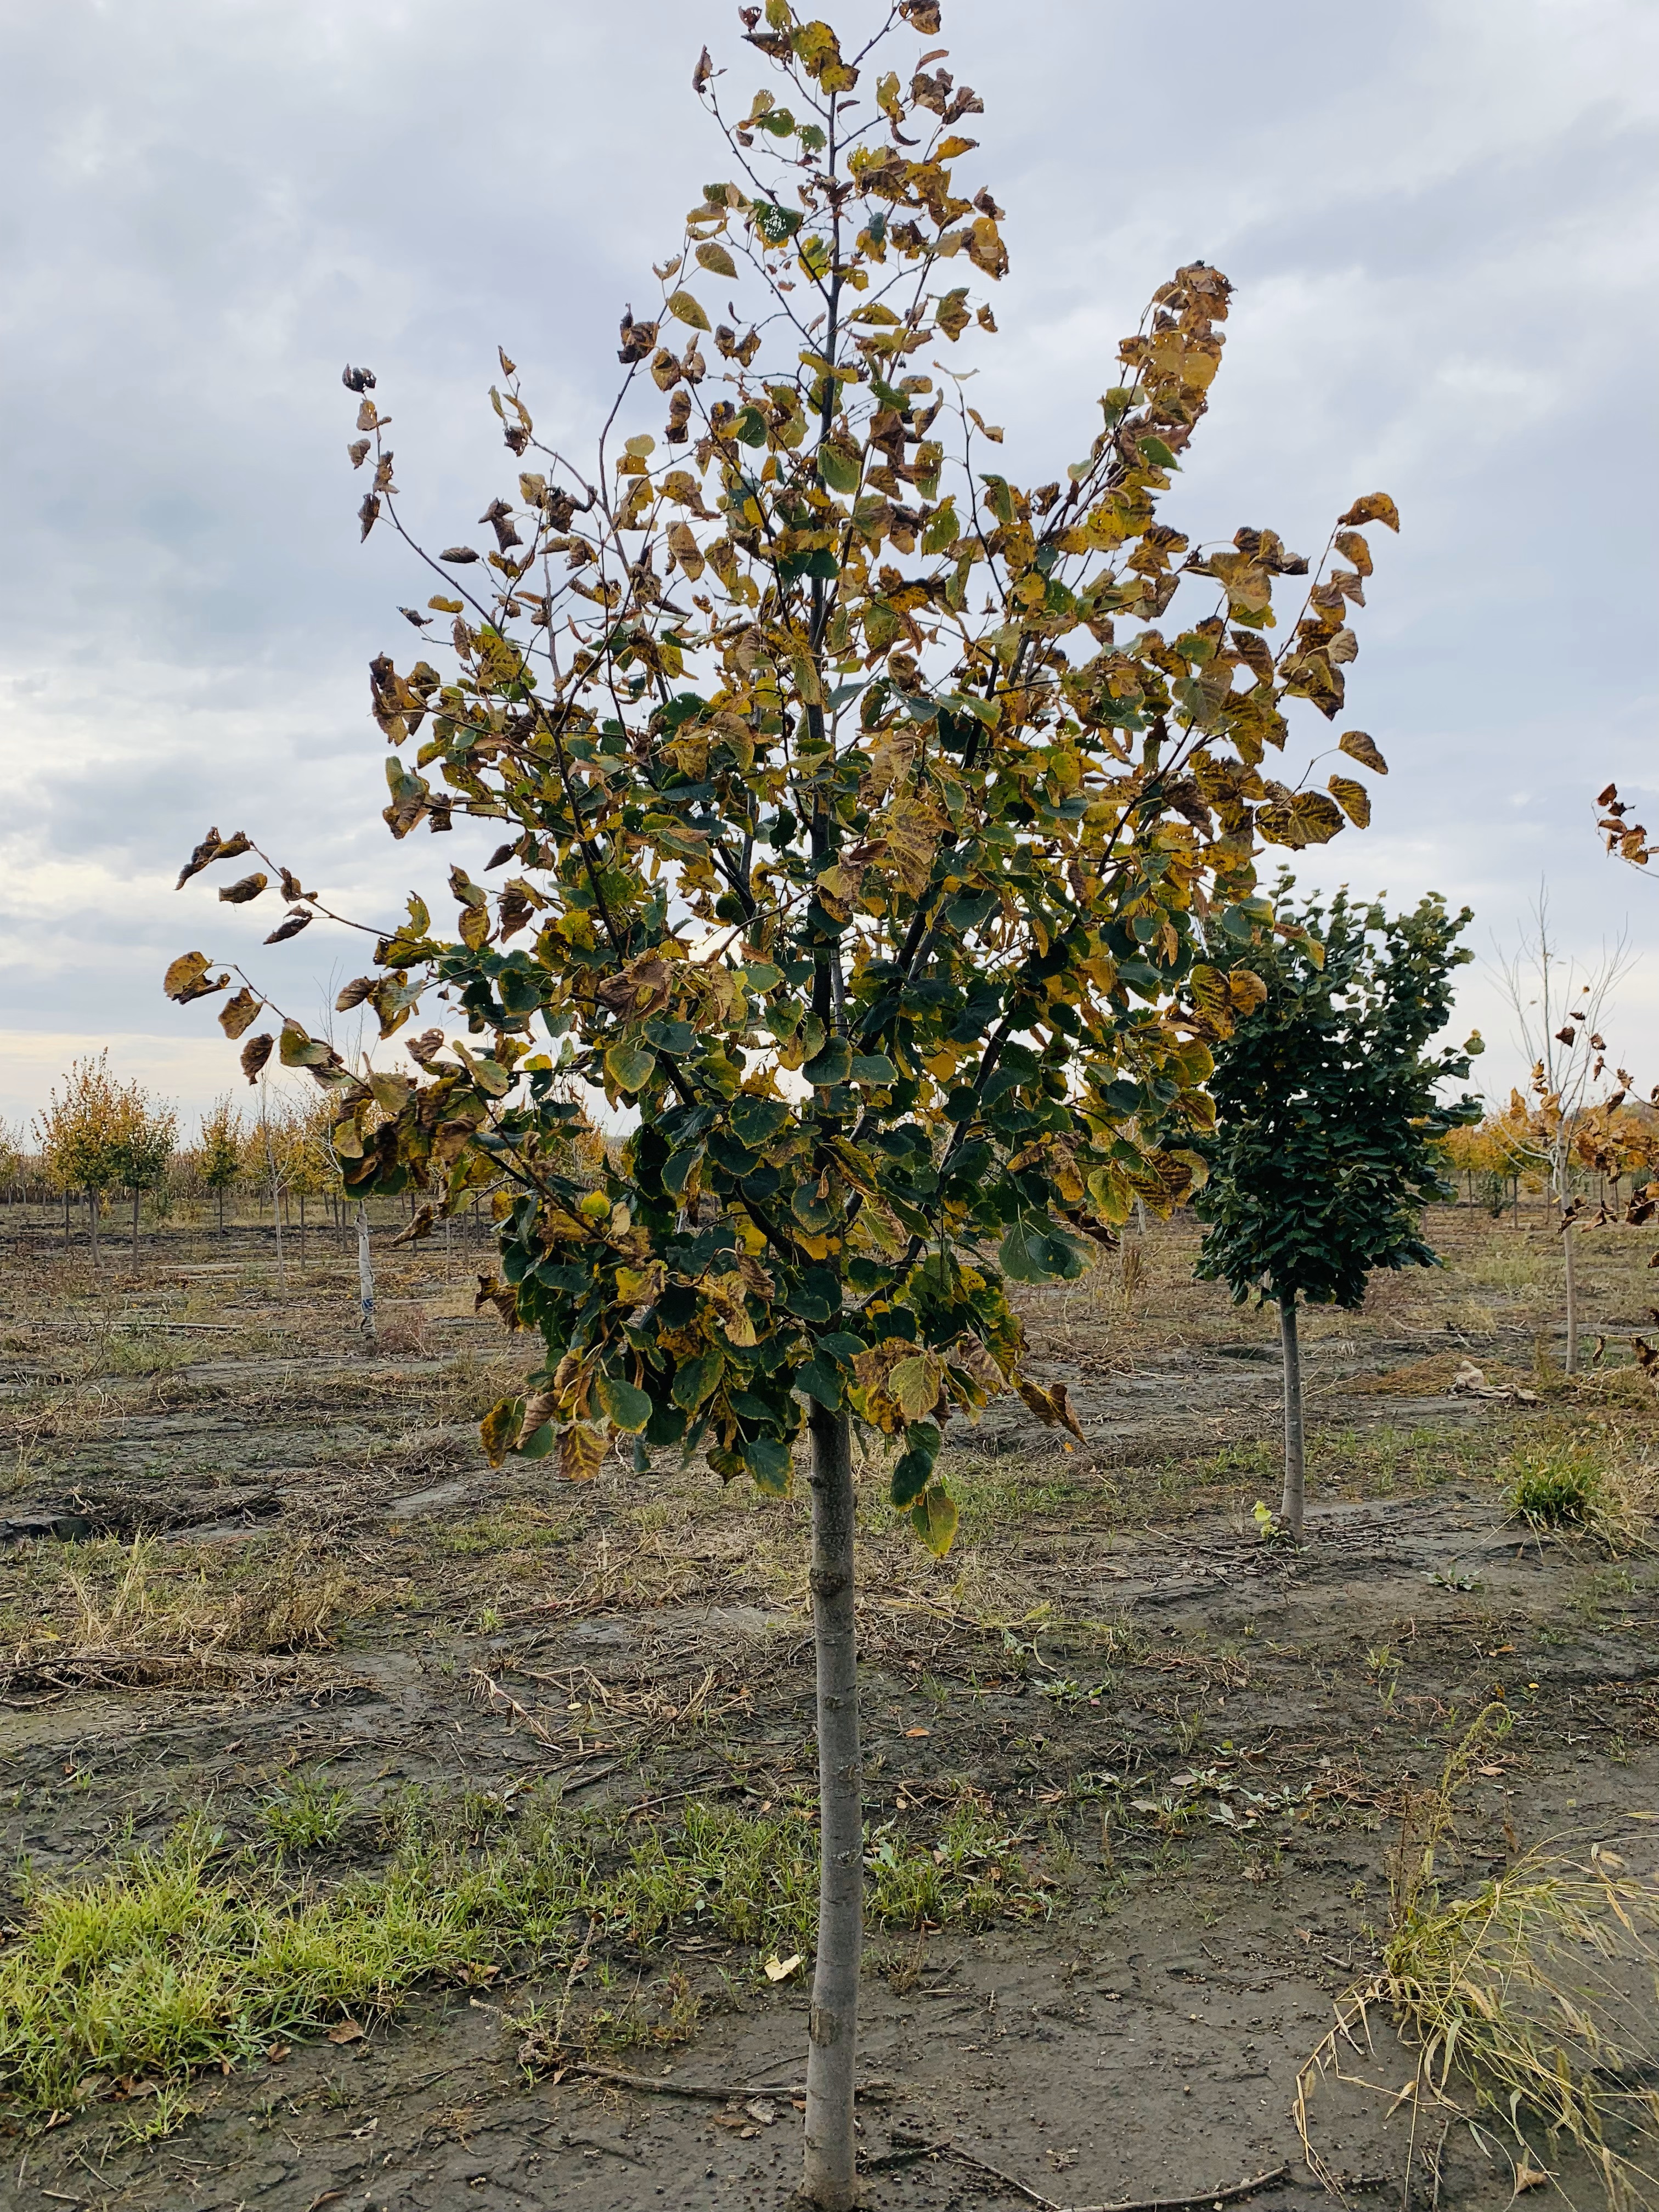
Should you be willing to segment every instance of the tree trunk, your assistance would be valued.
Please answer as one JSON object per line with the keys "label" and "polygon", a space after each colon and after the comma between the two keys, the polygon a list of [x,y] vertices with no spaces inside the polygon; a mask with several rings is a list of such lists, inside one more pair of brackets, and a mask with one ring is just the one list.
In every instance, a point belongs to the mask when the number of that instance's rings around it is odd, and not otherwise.
{"label": "tree trunk", "polygon": [[137,1267],[138,1256],[140,1192],[138,1187],[135,1186],[132,1191],[131,1240],[132,1262]]}
{"label": "tree trunk", "polygon": [[360,1328],[367,1346],[372,1349],[377,1343],[374,1283],[368,1217],[365,1205],[360,1200],[356,1209],[357,1259],[360,1293]]}
{"label": "tree trunk", "polygon": [[1566,1337],[1565,1371],[1569,1375],[1577,1374],[1578,1368],[1578,1345],[1579,1326],[1576,1277],[1576,1240],[1574,1229],[1571,1225],[1562,1231],[1565,1297]]}
{"label": "tree trunk", "polygon": [[66,1185],[64,1194],[64,1247],[66,1255],[70,1249],[71,1230],[71,1194]]}
{"label": "tree trunk", "polygon": [[283,1228],[282,1199],[278,1187],[273,1180],[271,1189],[271,1200],[273,1218],[276,1276],[279,1287],[285,1287],[284,1251],[283,1232]]}
{"label": "tree trunk", "polygon": [[1279,1300],[1282,1349],[1285,1431],[1285,1474],[1281,1516],[1282,1524],[1297,1544],[1304,1537],[1305,1476],[1303,1391],[1296,1301],[1294,1294]]}
{"label": "tree trunk", "polygon": [[299,1263],[302,1274],[307,1263],[307,1223],[305,1194],[303,1191],[299,1194],[298,1200],[300,1240],[299,1253]]}
{"label": "tree trunk", "polygon": [[222,1184],[218,1189],[216,1194],[217,1199],[219,1234],[222,1237],[225,1232],[225,1191]]}
{"label": "tree trunk", "polygon": [[802,2197],[820,2212],[846,2212],[857,2203],[854,2108],[858,1989],[862,1944],[862,1807],[854,1618],[854,1510],[849,1416],[813,1406],[809,1424],[811,1454],[812,1531],[811,1574],[816,1665],[820,1800],[820,1887],[817,1955],[811,2007]]}
{"label": "tree trunk", "polygon": [[100,1266],[100,1238],[99,1235],[100,1219],[99,1194],[95,1188],[89,1188],[87,1194],[88,1210],[90,1248],[94,1267]]}

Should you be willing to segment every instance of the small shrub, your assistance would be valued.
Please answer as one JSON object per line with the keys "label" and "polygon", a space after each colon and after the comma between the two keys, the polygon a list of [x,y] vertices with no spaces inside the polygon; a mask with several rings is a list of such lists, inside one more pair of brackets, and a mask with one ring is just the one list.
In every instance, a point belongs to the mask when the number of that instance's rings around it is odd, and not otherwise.
{"label": "small shrub", "polygon": [[1534,1528],[1584,1527],[1591,1521],[1601,1491],[1601,1472],[1598,1462],[1583,1446],[1570,1445],[1544,1448],[1518,1456],[1506,1496],[1510,1511]]}
{"label": "small shrub", "polygon": [[269,1798],[260,1808],[259,1820],[266,1833],[275,1843],[286,1849],[311,1849],[336,1843],[357,1809],[352,1792],[343,1787],[326,1789],[313,1777],[301,1777]]}

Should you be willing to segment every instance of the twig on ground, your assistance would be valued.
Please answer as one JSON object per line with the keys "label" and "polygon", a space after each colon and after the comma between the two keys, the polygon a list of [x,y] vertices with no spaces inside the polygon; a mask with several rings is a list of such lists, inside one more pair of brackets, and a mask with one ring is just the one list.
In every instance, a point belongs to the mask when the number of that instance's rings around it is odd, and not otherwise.
{"label": "twig on ground", "polygon": [[[806,2094],[804,2085],[758,2083],[698,2083],[679,2081],[672,2076],[641,2076],[581,2060],[570,2060],[560,2068],[553,2079],[575,2075],[636,2091],[705,2101],[720,2102],[759,2097],[799,2098]],[[896,2085],[881,2080],[858,2084],[855,2096],[890,2094]]]}
{"label": "twig on ground", "polygon": [[1109,2204],[1080,2207],[1063,2206],[960,2144],[948,2141],[928,2148],[950,2155],[1002,2183],[1044,2212],[1205,2212],[1207,2208],[1238,2202],[1289,2179],[1290,2168],[1282,2165],[1230,2186],[1206,2189],[1180,2197],[1123,2200]]}

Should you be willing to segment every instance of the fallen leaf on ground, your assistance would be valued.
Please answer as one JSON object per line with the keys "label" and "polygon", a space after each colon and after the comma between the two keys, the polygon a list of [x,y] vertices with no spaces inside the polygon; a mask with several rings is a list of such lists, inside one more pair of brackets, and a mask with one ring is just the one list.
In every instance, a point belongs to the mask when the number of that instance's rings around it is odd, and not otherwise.
{"label": "fallen leaf on ground", "polygon": [[799,1968],[802,1963],[801,1954],[793,1954],[787,1960],[781,1960],[775,1954],[765,1960],[764,1970],[769,1980],[775,1984],[787,1979]]}

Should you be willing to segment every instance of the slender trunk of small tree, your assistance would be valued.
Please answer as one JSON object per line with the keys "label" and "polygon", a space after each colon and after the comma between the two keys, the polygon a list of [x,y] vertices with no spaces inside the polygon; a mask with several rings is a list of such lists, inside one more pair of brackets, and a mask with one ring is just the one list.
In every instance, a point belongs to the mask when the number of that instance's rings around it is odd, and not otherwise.
{"label": "slender trunk of small tree", "polygon": [[92,1260],[95,1267],[100,1266],[99,1194],[95,1188],[89,1188],[87,1194],[88,1208],[89,1234]]}
{"label": "slender trunk of small tree", "polygon": [[71,1194],[66,1185],[64,1193],[64,1247],[66,1255],[70,1249],[71,1235]]}
{"label": "slender trunk of small tree", "polygon": [[132,1192],[131,1231],[131,1248],[133,1266],[137,1266],[138,1256],[140,1192],[138,1187],[135,1186]]}
{"label": "slender trunk of small tree", "polygon": [[1574,1228],[1569,1226],[1562,1231],[1565,1297],[1566,1341],[1565,1371],[1569,1376],[1577,1373],[1579,1326],[1576,1277],[1576,1240]]}
{"label": "slender trunk of small tree", "polygon": [[360,1291],[360,1328],[368,1346],[374,1349],[377,1341],[374,1282],[368,1217],[365,1205],[360,1200],[356,1209],[357,1260]]}
{"label": "slender trunk of small tree", "polygon": [[217,1190],[218,1224],[219,1232],[222,1237],[225,1234],[225,1192],[222,1185]]}
{"label": "slender trunk of small tree", "polygon": [[1285,1468],[1281,1520],[1286,1530],[1299,1545],[1304,1536],[1305,1483],[1303,1392],[1296,1299],[1294,1293],[1279,1300],[1283,1368],[1285,1433]]}
{"label": "slender trunk of small tree", "polygon": [[854,1508],[849,1415],[814,1406],[811,1416],[812,1522],[811,1574],[816,1665],[820,1799],[820,1887],[817,1955],[811,2006],[802,2197],[820,2212],[848,2212],[857,2202],[854,2112],[858,1990],[862,1942],[863,1835],[854,1613]]}
{"label": "slender trunk of small tree", "polygon": [[305,1194],[301,1192],[298,1198],[300,1241],[299,1262],[302,1273],[306,1266],[307,1255],[307,1223]]}

